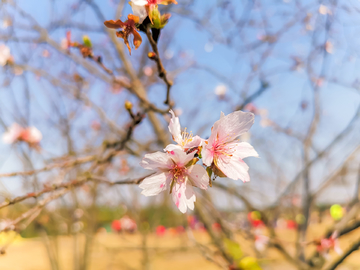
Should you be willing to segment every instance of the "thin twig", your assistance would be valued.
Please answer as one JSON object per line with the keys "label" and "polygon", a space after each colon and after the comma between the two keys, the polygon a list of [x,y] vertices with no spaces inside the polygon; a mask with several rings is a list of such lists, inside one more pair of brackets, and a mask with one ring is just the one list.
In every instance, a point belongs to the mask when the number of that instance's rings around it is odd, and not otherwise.
{"label": "thin twig", "polygon": [[146,35],[147,35],[149,41],[154,53],[155,53],[155,57],[153,59],[156,63],[157,64],[158,74],[160,78],[164,81],[167,87],[167,90],[166,99],[164,103],[165,104],[170,105],[170,91],[173,84],[173,82],[168,79],[166,70],[163,65],[160,57],[158,49],[157,44],[154,40],[151,33],[150,28],[151,27],[147,27],[146,31]]}

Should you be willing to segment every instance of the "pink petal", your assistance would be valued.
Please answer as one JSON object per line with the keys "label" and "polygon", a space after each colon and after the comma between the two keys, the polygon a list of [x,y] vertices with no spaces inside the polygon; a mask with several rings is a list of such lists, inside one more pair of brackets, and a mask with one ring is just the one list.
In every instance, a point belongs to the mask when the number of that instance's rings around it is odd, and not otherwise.
{"label": "pink petal", "polygon": [[186,213],[187,209],[187,202],[185,194],[186,188],[186,184],[184,184],[184,183],[180,185],[176,183],[173,188],[172,193],[172,198],[175,204],[182,213]]}
{"label": "pink petal", "polygon": [[160,152],[156,152],[151,154],[146,154],[140,164],[143,168],[151,170],[155,170],[160,169],[167,170],[171,167],[173,163],[170,157],[167,153]]}
{"label": "pink petal", "polygon": [[241,159],[234,156],[230,157],[230,159],[227,155],[226,157],[221,157],[216,160],[216,164],[219,169],[229,178],[236,180],[240,179],[244,182],[248,182],[250,181],[250,177],[248,173],[249,168],[245,162]]}
{"label": "pink petal", "polygon": [[163,172],[161,172],[150,176],[144,179],[142,183],[138,186],[143,190],[141,193],[146,196],[154,196],[167,189],[171,180],[170,178],[169,180],[168,174]]}
{"label": "pink petal", "polygon": [[204,143],[202,153],[201,152],[202,157],[202,160],[205,165],[210,166],[212,164],[214,155],[214,151],[211,146],[205,144]]}
{"label": "pink petal", "polygon": [[167,145],[165,149],[164,150],[164,151],[169,152],[174,151],[172,150],[176,149],[182,150],[182,147],[180,145],[170,144],[168,145]]}
{"label": "pink petal", "polygon": [[172,197],[175,204],[182,213],[186,213],[187,209],[188,208],[192,210],[194,209],[194,202],[196,201],[196,197],[192,187],[190,183],[188,181],[187,183],[183,183],[180,185],[176,183],[173,188]]}
{"label": "pink petal", "polygon": [[193,185],[199,188],[204,189],[206,190],[209,184],[209,177],[205,169],[200,165],[195,164],[195,165],[190,168],[189,169],[189,177]]}

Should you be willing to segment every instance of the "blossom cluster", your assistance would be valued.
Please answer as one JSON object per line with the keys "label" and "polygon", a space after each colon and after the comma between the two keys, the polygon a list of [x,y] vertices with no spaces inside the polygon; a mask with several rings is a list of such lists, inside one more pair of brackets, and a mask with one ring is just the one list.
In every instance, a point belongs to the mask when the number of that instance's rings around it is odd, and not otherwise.
{"label": "blossom cluster", "polygon": [[30,127],[24,128],[18,124],[17,123],[13,123],[4,134],[3,133],[2,139],[5,144],[12,144],[16,142],[21,141],[28,143],[30,146],[34,146],[38,145],[42,138],[42,134],[41,133],[38,129],[34,127]]}
{"label": "blossom cluster", "polygon": [[[131,0],[129,3],[132,8],[133,14],[129,14],[126,21],[124,22],[120,20],[109,20],[104,22],[105,26],[112,29],[123,29],[116,32],[116,35],[124,40],[124,42],[128,49],[131,55],[131,48],[129,42],[129,38],[131,34],[133,37],[133,44],[136,49],[141,45],[142,41],[141,35],[137,32],[141,29],[145,32],[148,25],[152,28],[161,29],[166,25],[170,17],[170,14],[161,15],[158,9],[158,4],[167,5],[171,3],[176,4],[178,3],[174,0]],[[149,23],[145,23],[147,17],[149,19]]]}
{"label": "blossom cluster", "polygon": [[[158,195],[162,191],[169,190],[175,204],[182,213],[186,212],[188,208],[194,210],[194,203],[196,199],[193,187],[197,187],[206,190],[211,183],[211,176],[226,177],[235,180],[241,179],[244,183],[250,181],[250,177],[248,173],[249,168],[243,159],[252,156],[256,157],[259,155],[250,144],[246,142],[240,142],[238,138],[249,130],[254,122],[254,113],[238,111],[225,115],[222,112],[219,120],[215,122],[212,128],[210,137],[206,140],[185,130],[181,131],[179,118],[175,116],[174,112],[170,111],[172,117],[168,127],[173,139],[178,144],[171,144],[165,147],[164,152],[158,152],[150,154],[146,154],[140,164],[143,168],[156,171],[155,173],[144,179],[140,186],[143,195],[148,196]],[[197,164],[201,158],[203,165]]]}

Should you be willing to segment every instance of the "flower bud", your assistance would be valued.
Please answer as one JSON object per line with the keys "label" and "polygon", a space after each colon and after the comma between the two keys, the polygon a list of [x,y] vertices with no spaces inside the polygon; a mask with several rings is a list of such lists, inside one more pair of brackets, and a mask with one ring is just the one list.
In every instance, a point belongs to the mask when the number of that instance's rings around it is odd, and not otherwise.
{"label": "flower bud", "polygon": [[157,58],[157,54],[156,56],[155,52],[149,52],[148,54],[148,58],[152,60],[155,60]]}
{"label": "flower bud", "polygon": [[126,101],[125,104],[125,109],[127,110],[131,110],[133,106],[133,105],[130,101]]}
{"label": "flower bud", "polygon": [[92,47],[92,43],[89,37],[90,36],[84,35],[83,38],[84,46],[89,47],[87,48],[91,48]]}

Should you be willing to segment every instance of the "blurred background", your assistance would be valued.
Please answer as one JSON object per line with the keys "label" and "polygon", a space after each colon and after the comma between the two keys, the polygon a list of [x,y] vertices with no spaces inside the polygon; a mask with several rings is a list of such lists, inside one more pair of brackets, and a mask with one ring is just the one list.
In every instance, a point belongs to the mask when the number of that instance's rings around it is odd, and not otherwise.
{"label": "blurred background", "polygon": [[[360,269],[360,209],[360,148],[360,83],[359,64],[360,42],[360,2],[335,0],[179,0],[177,5],[159,5],[160,12],[172,14],[168,24],[162,29],[158,43],[159,55],[171,81],[170,106],[164,104],[168,88],[159,75],[156,63],[147,56],[153,50],[145,33],[141,32],[143,42],[137,50],[133,47],[130,55],[122,39],[116,37],[115,32],[104,27],[104,21],[120,19],[124,21],[132,10],[126,0],[1,0],[0,5],[0,132],[5,134],[0,145],[0,268],[5,270],[126,269]],[[208,138],[213,124],[223,111],[226,115],[237,110],[249,111],[255,114],[255,125],[240,139],[252,144],[261,157],[245,159],[250,168],[251,182],[246,183],[218,177],[206,192],[198,189],[195,210],[182,215],[176,208],[167,191],[149,199],[140,194],[141,190],[137,185],[149,172],[138,166],[144,154],[159,151],[172,141],[167,126],[170,119],[169,107],[179,116],[182,127],[204,138]],[[34,142],[24,139],[9,143],[5,135],[16,129],[15,122],[21,128],[36,127],[38,140]],[[91,55],[84,55],[80,48],[67,46],[69,39],[80,44],[90,43]],[[126,100],[132,103],[133,117],[124,106]]]}

